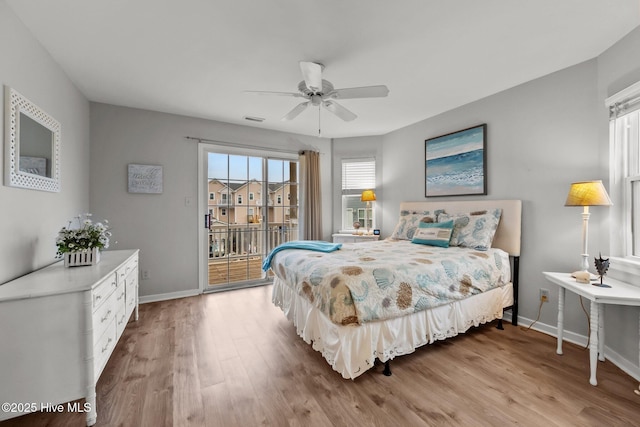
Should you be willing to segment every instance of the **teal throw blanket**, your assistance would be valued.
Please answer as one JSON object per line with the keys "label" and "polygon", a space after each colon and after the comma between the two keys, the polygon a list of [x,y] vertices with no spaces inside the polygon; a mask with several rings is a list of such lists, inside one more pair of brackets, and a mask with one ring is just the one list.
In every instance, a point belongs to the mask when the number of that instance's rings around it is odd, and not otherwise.
{"label": "teal throw blanket", "polygon": [[338,250],[342,247],[342,243],[332,243],[324,241],[306,240],[300,241],[292,241],[281,244],[272,250],[264,260],[262,264],[262,270],[267,271],[270,267],[273,256],[280,251],[288,249],[300,249],[324,252],[331,252]]}

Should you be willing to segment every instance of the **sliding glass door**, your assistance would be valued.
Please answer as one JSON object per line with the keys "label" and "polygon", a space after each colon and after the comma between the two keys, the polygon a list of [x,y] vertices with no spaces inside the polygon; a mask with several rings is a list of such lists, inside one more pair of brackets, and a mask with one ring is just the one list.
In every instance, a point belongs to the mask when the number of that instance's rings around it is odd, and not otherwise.
{"label": "sliding glass door", "polygon": [[298,239],[298,158],[276,158],[254,150],[232,150],[219,147],[212,147],[201,151],[204,164],[202,180],[206,181],[206,189],[201,206],[205,206],[203,236],[206,264],[204,291],[224,290],[268,283],[268,279],[261,268],[262,261],[272,248],[283,242]]}

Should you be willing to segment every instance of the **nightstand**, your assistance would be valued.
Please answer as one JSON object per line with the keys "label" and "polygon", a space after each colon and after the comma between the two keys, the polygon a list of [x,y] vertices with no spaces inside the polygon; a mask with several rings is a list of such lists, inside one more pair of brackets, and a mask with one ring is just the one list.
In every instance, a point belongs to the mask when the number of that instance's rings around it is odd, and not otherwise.
{"label": "nightstand", "polygon": [[362,242],[375,241],[379,240],[380,235],[366,234],[352,234],[340,233],[336,233],[332,235],[334,243],[358,243]]}
{"label": "nightstand", "polygon": [[640,287],[604,276],[604,283],[607,287],[596,286],[589,284],[578,283],[569,273],[543,272],[544,277],[551,282],[559,286],[557,336],[557,354],[562,355],[565,291],[567,289],[576,294],[586,298],[591,301],[590,314],[590,375],[590,383],[595,386],[597,382],[596,378],[597,360],[604,361],[604,304],[640,306]]}

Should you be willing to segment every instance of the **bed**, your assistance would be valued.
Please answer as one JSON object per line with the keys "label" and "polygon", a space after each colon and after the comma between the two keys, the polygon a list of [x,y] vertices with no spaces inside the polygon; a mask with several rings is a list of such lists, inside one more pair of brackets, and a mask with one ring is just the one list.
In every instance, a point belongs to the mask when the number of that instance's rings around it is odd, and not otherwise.
{"label": "bed", "polygon": [[386,364],[385,373],[389,375],[389,361],[398,356],[413,353],[418,347],[462,333],[470,328],[498,319],[500,328],[504,311],[510,309],[512,324],[517,324],[517,296],[521,227],[521,200],[466,201],[401,202],[398,224],[390,238],[377,242],[347,243],[326,250],[292,249],[275,251],[270,255],[268,265],[274,276],[272,300],[294,324],[297,334],[314,349],[320,352],[331,367],[345,378],[354,379],[375,365],[377,360]]}

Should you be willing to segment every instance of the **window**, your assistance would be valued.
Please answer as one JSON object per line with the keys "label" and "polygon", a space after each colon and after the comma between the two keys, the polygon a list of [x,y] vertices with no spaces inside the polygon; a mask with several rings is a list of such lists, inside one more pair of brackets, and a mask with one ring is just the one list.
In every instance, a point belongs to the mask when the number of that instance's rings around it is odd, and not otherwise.
{"label": "window", "polygon": [[221,193],[221,199],[223,204],[227,204],[228,194],[229,193]]}
{"label": "window", "polygon": [[237,202],[238,204],[242,204],[243,203],[243,199],[242,195],[238,195],[237,198]]}
{"label": "window", "polygon": [[211,192],[213,193],[209,193],[209,200],[213,200],[211,201],[215,200],[215,193]]}
{"label": "window", "polygon": [[375,159],[350,159],[342,161],[342,230],[354,230],[353,224],[357,221],[364,228],[370,229],[376,227],[375,220],[375,211],[372,205],[361,201],[361,195],[364,190],[369,189],[375,191],[375,183],[376,169]]}
{"label": "window", "polygon": [[255,193],[251,192],[249,194],[249,201],[253,201],[255,197],[254,198],[254,194]]}
{"label": "window", "polygon": [[606,102],[610,112],[610,192],[613,203],[611,214],[611,224],[619,224],[622,228],[618,226],[611,226],[611,249],[612,255],[625,257],[640,262],[640,81],[626,89],[608,98]]}
{"label": "window", "polygon": [[227,214],[227,209],[225,208],[221,208],[220,213],[221,211],[221,216],[226,216]]}
{"label": "window", "polygon": [[277,195],[277,204],[281,204],[282,202],[282,195]]}

